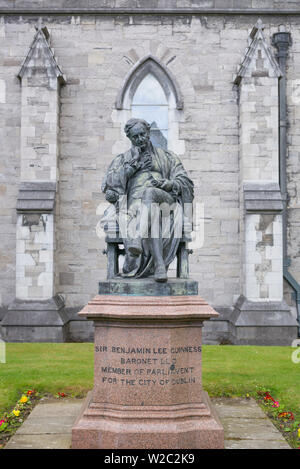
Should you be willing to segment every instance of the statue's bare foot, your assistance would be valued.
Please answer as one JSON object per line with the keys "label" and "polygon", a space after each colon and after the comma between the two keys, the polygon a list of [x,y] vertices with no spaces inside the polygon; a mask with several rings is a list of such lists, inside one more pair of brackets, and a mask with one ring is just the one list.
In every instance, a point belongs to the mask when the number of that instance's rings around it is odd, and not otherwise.
{"label": "statue's bare foot", "polygon": [[167,272],[165,266],[159,266],[155,269],[154,276],[155,281],[160,282],[166,282],[167,280]]}

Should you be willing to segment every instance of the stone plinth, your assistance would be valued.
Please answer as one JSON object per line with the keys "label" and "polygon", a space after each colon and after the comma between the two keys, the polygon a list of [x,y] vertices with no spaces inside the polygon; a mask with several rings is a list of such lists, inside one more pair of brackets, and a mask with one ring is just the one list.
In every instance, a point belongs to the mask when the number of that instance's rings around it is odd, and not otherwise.
{"label": "stone plinth", "polygon": [[4,340],[8,342],[66,342],[68,335],[68,318],[64,308],[64,301],[60,295],[56,295],[48,300],[21,300],[15,299],[10,306],[6,315],[1,323],[2,335]]}
{"label": "stone plinth", "polygon": [[122,278],[110,279],[104,282],[99,282],[99,288],[98,292],[100,295],[107,294],[111,295],[148,296],[173,296],[194,295],[198,295],[198,282],[190,279],[168,278],[168,282],[156,282],[151,278],[144,278],[134,279]]}
{"label": "stone plinth", "polygon": [[95,327],[95,358],[94,389],[87,397],[84,407],[72,430],[72,448],[141,449],[160,448],[224,448],[223,429],[206,393],[202,390],[201,367],[201,330],[203,321],[219,315],[199,295],[173,296],[132,296],[98,295],[78,314],[94,321]]}

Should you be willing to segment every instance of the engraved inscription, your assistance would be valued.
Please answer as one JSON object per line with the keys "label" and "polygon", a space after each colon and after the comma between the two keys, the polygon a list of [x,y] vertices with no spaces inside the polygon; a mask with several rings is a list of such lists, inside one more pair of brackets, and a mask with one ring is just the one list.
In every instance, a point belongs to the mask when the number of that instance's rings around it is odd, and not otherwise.
{"label": "engraved inscription", "polygon": [[102,383],[111,384],[121,384],[121,386],[150,386],[154,385],[163,386],[168,386],[184,384],[192,384],[196,383],[195,367],[188,365],[188,356],[191,354],[201,354],[201,346],[191,346],[187,345],[169,348],[163,347],[130,347],[95,345],[95,352],[102,355],[107,359],[108,355],[114,359],[114,364],[108,365],[101,364],[99,370]]}

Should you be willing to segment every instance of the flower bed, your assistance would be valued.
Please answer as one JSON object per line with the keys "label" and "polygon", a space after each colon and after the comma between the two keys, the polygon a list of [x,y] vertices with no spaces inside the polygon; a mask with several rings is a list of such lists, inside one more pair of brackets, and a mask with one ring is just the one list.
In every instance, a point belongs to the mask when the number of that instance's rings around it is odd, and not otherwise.
{"label": "flower bed", "polygon": [[54,396],[50,394],[41,394],[34,390],[27,390],[22,393],[22,395],[12,410],[3,414],[0,418],[0,449],[3,449],[5,445],[11,437],[21,425],[30,413],[37,402],[40,398],[46,395],[61,399],[74,396],[61,392],[57,392]]}
{"label": "flower bed", "polygon": [[257,399],[259,403],[278,430],[281,432],[288,442],[292,447],[300,449],[300,422],[296,420],[294,414],[290,411],[286,410],[284,406],[279,403],[278,401],[273,398],[269,391],[263,390],[257,391]]}
{"label": "flower bed", "polygon": [[[300,422],[296,420],[294,414],[290,411],[286,410],[284,406],[279,403],[279,401],[275,400],[269,391],[260,389],[259,391],[255,391],[255,395],[251,393],[246,394],[246,398],[250,399],[251,395],[255,398],[260,405],[274,424],[287,440],[291,447],[300,449]],[[21,425],[42,395],[35,390],[27,390],[22,393],[20,398],[12,410],[3,414],[0,418],[0,449],[2,449],[10,438]],[[61,392],[57,392],[53,397],[60,399],[75,396]]]}
{"label": "flower bed", "polygon": [[13,409],[9,412],[5,412],[0,418],[0,449],[3,448],[9,439],[15,432],[20,426],[29,414],[33,408],[39,398],[39,393],[35,390],[27,390],[22,393],[21,398],[17,402]]}

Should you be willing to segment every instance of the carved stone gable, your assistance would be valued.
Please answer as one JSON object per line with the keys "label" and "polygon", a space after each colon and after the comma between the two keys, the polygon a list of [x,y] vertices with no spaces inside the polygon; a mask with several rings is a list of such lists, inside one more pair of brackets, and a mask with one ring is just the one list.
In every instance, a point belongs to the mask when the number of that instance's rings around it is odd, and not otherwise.
{"label": "carved stone gable", "polygon": [[264,26],[261,20],[259,19],[253,28],[250,34],[249,41],[250,43],[246,51],[243,61],[239,67],[237,75],[234,82],[238,86],[243,77],[281,77],[282,75],[280,68],[272,51],[268,45],[263,32]]}
{"label": "carved stone gable", "polygon": [[28,79],[36,77],[45,77],[50,84],[53,79],[58,80],[60,84],[65,84],[65,77],[57,63],[53,50],[50,46],[49,33],[46,27],[39,27],[25,59],[21,67],[18,77],[22,80],[25,75]]}

